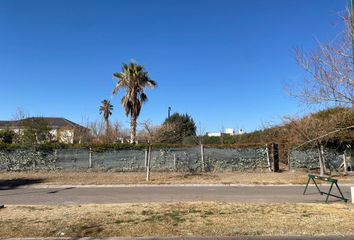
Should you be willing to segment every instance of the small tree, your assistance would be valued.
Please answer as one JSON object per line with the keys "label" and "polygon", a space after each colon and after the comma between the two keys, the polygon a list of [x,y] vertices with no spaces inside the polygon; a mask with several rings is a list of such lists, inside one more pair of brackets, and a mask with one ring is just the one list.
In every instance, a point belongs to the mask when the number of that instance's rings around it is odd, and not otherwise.
{"label": "small tree", "polygon": [[196,129],[197,129],[194,121],[192,117],[187,114],[183,114],[181,115],[178,113],[174,113],[168,118],[166,118],[162,126],[163,126],[159,133],[159,137],[162,141],[160,142],[173,143],[182,143],[184,138],[192,136],[196,136]]}
{"label": "small tree", "polygon": [[[293,143],[302,143],[308,141],[310,141],[315,138],[323,134],[324,126],[323,122],[318,119],[307,117],[301,120],[292,118],[287,118],[289,126],[291,126],[289,136],[291,136]],[[325,171],[325,160],[323,152],[323,146],[325,139],[320,139],[312,143],[317,148],[319,155],[320,176],[324,175]]]}
{"label": "small tree", "polygon": [[113,122],[111,126],[110,133],[111,141],[115,142],[116,141],[121,137],[122,137],[123,133],[122,135],[122,128],[121,124],[118,120],[114,122]]}
{"label": "small tree", "polygon": [[146,181],[149,182],[150,180],[151,162],[152,149],[152,145],[156,135],[157,127],[153,127],[151,123],[148,121],[144,121],[142,124],[143,128],[140,135],[147,141],[148,145],[148,147],[146,153],[146,161],[145,165],[146,169]]}
{"label": "small tree", "polygon": [[22,138],[22,143],[28,145],[33,145],[47,143],[53,141],[53,136],[50,131],[51,130],[48,125],[44,118],[39,117],[37,118],[30,118],[23,120],[23,124],[24,130]]}
{"label": "small tree", "polygon": [[100,120],[96,120],[94,121],[90,122],[89,121],[87,125],[90,130],[91,140],[92,141],[98,143],[102,143],[103,141],[103,139],[102,139],[105,134],[105,131],[104,122]]}
{"label": "small tree", "polygon": [[11,144],[13,141],[13,139],[15,135],[13,131],[9,130],[0,130],[0,142],[6,143],[7,144]]}

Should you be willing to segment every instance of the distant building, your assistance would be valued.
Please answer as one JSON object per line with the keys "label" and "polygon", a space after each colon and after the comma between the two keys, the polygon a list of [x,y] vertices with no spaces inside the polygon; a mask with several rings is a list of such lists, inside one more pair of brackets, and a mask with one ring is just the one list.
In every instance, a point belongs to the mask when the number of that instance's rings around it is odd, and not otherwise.
{"label": "distant building", "polygon": [[219,137],[223,134],[220,132],[211,132],[206,134],[208,135],[206,136],[213,137]]}
{"label": "distant building", "polygon": [[239,129],[238,131],[238,135],[241,135],[245,133],[243,129]]}
{"label": "distant building", "polygon": [[225,130],[225,134],[233,136],[234,134],[235,136],[235,132],[233,128],[226,128]]}
{"label": "distant building", "polygon": [[[44,125],[45,128],[47,128],[52,139],[50,140],[57,141],[63,143],[68,143],[72,144],[77,136],[74,135],[80,132],[89,131],[89,129],[75,123],[64,118],[40,117],[30,117],[32,118],[27,118],[19,120],[11,121],[0,121],[0,130],[10,130],[17,134],[23,134],[25,130],[29,127],[39,123]],[[77,142],[82,142],[78,137]]]}
{"label": "distant building", "polygon": [[212,137],[219,137],[223,135],[228,135],[232,136],[236,135],[240,135],[244,134],[244,133],[243,129],[239,129],[237,133],[235,132],[233,128],[226,128],[225,131],[225,133],[219,132],[213,132],[207,133],[207,136]]}

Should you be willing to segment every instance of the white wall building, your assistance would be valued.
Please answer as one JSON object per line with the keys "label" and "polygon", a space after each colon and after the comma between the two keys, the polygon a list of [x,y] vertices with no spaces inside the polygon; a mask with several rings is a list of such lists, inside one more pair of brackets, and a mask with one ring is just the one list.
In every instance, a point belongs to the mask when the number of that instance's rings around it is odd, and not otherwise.
{"label": "white wall building", "polygon": [[225,134],[233,136],[234,134],[235,136],[235,132],[233,128],[226,128],[225,130]]}
{"label": "white wall building", "polygon": [[225,131],[225,133],[219,132],[209,132],[208,131],[207,136],[212,137],[219,137],[223,135],[228,135],[232,136],[237,135],[241,135],[245,133],[243,130],[244,129],[239,129],[236,134],[233,128],[226,128]]}
{"label": "white wall building", "polygon": [[209,132],[211,133],[207,133],[207,136],[212,137],[220,137],[222,133],[220,132]]}

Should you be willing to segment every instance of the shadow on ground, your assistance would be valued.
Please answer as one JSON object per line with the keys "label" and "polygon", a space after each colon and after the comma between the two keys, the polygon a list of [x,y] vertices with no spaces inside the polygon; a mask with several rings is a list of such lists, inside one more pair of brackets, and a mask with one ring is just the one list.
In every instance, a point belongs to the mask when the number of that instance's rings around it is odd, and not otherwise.
{"label": "shadow on ground", "polygon": [[17,179],[5,180],[0,180],[0,190],[8,190],[18,188],[18,187],[30,185],[37,184],[44,182],[44,179],[36,178],[15,178]]}

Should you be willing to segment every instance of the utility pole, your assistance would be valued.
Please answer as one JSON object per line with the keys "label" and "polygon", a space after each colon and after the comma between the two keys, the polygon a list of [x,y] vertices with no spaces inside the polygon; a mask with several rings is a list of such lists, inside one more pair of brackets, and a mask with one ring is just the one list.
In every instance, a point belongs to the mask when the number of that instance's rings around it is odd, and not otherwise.
{"label": "utility pole", "polygon": [[170,118],[171,107],[168,107],[168,118]]}

